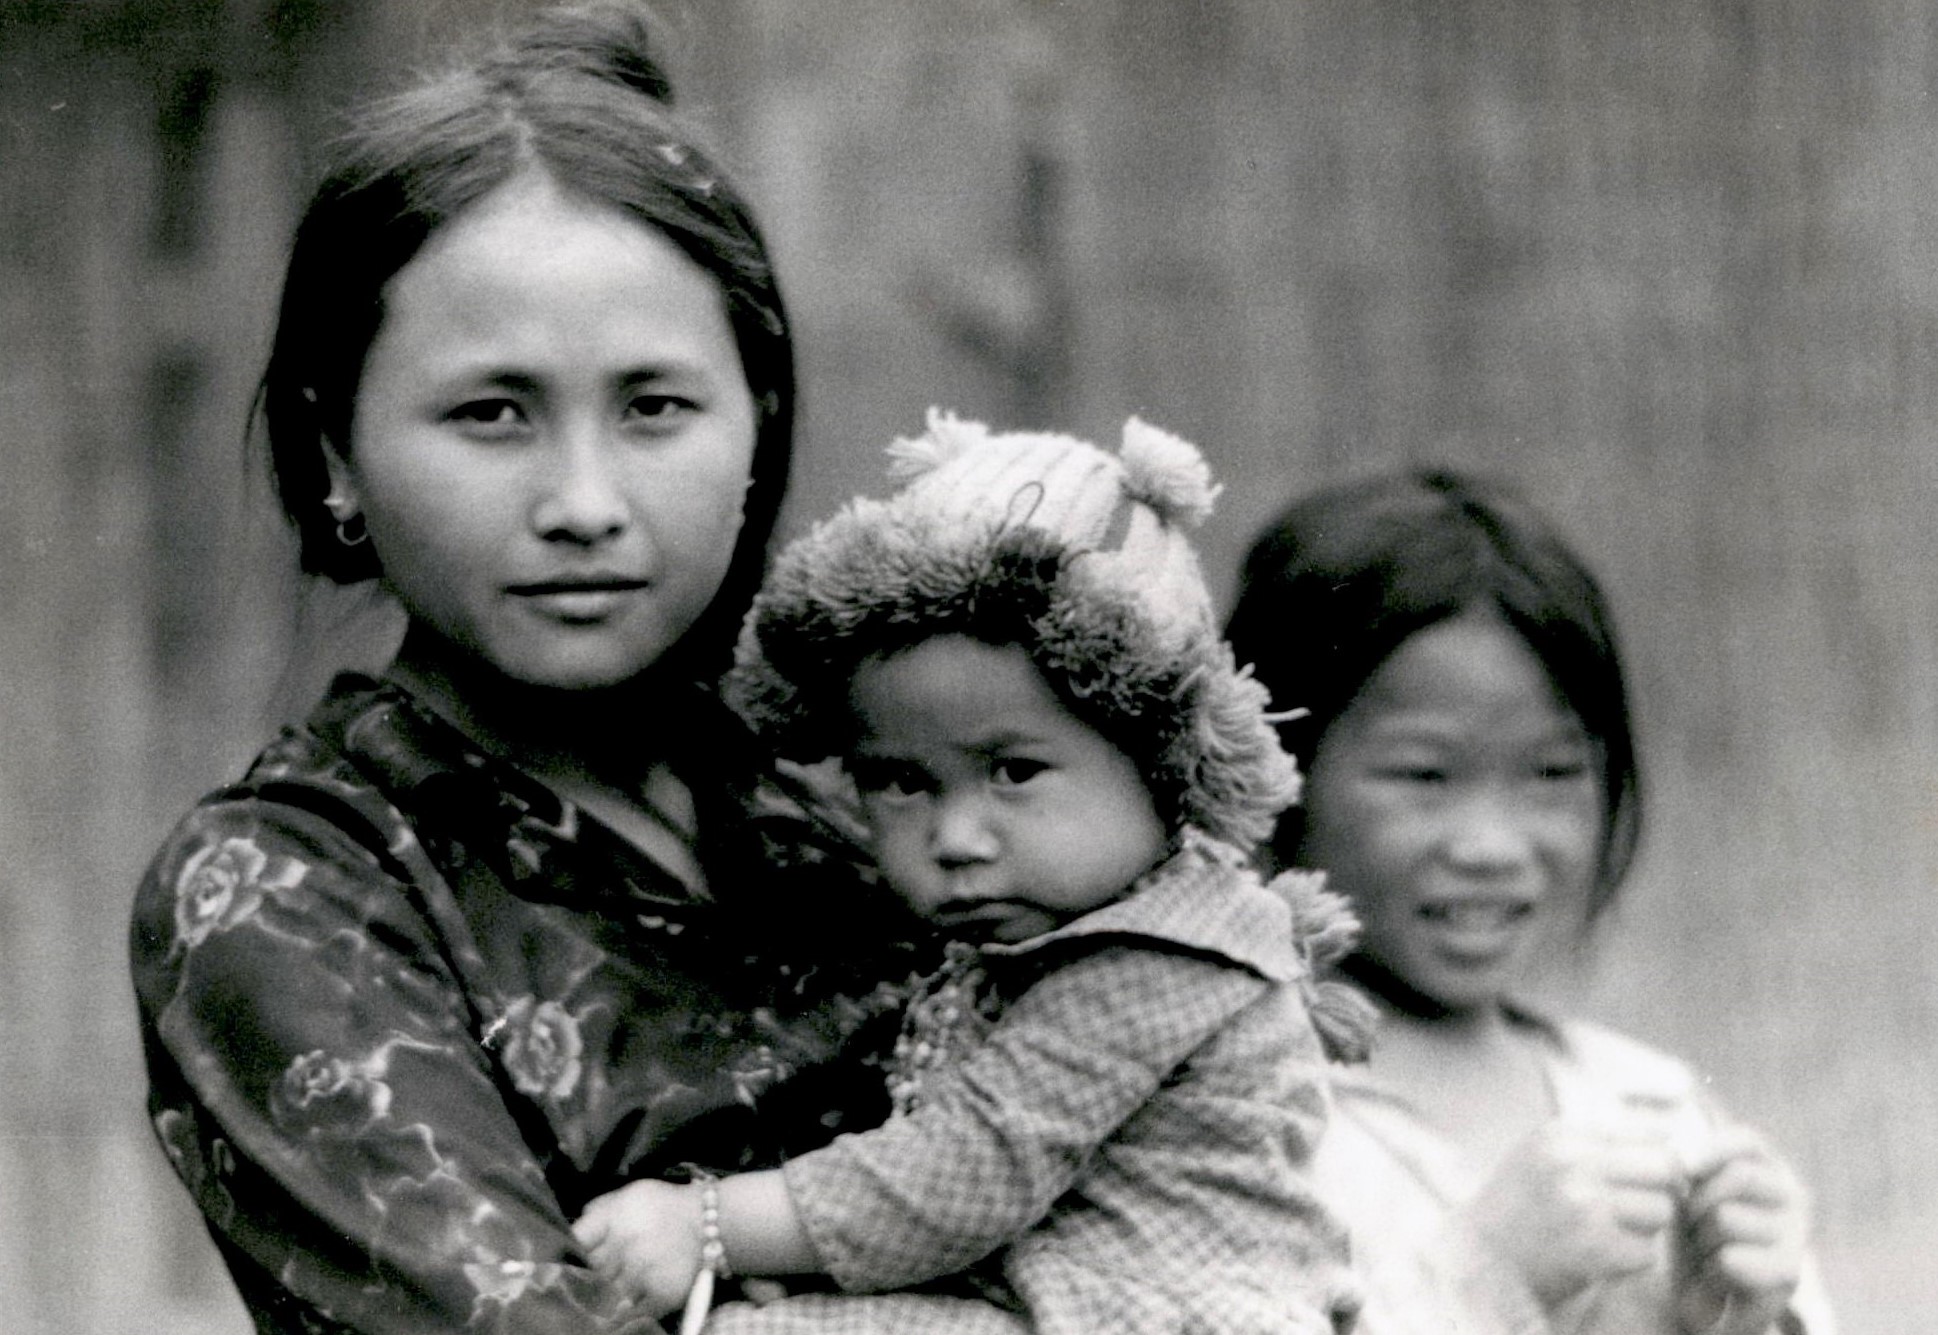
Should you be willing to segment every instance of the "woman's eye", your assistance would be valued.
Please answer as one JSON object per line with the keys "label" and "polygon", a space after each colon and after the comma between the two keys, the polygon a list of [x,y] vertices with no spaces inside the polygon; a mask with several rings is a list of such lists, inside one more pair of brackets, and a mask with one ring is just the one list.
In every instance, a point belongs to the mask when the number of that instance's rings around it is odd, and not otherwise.
{"label": "woman's eye", "polygon": [[1021,757],[1006,757],[996,760],[991,768],[991,775],[998,785],[1012,787],[1025,784],[1052,768],[1047,762]]}
{"label": "woman's eye", "polygon": [[482,399],[457,405],[447,413],[447,419],[479,435],[492,436],[508,435],[524,425],[524,417],[517,404],[509,399]]}
{"label": "woman's eye", "polygon": [[1586,777],[1589,773],[1589,767],[1585,761],[1570,760],[1542,764],[1537,767],[1537,774],[1543,781],[1570,782]]}
{"label": "woman's eye", "polygon": [[697,405],[692,400],[668,394],[638,394],[629,400],[626,407],[626,415],[629,421],[662,426],[687,413],[697,411]]}

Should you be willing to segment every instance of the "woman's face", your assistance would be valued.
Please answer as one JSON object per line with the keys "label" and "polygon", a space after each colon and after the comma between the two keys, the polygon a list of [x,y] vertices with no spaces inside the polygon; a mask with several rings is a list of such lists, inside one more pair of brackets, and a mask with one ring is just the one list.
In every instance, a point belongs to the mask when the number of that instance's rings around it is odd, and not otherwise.
{"label": "woman's face", "polygon": [[1494,1005],[1525,978],[1536,951],[1556,939],[1555,926],[1580,921],[1597,867],[1605,807],[1598,749],[1525,640],[1495,614],[1470,612],[1434,625],[1404,640],[1321,739],[1309,771],[1302,864],[1327,870],[1332,888],[1350,897],[1364,924],[1363,950],[1413,989],[1457,1013]]}
{"label": "woman's face", "polygon": [[414,636],[428,630],[450,655],[479,659],[516,682],[556,688],[594,688],[628,681],[677,644],[712,600],[733,557],[755,444],[756,414],[720,289],[712,278],[658,231],[609,208],[563,194],[540,172],[521,174],[438,230],[385,288],[385,317],[366,357],[346,452],[330,455],[333,483],[359,506],[391,590],[412,618]]}

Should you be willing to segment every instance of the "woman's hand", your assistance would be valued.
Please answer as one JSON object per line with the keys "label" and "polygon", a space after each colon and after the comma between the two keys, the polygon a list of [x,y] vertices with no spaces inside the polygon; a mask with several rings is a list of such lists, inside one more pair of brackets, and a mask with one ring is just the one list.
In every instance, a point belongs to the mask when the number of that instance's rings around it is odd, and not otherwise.
{"label": "woman's hand", "polygon": [[592,1200],[572,1231],[592,1264],[643,1309],[657,1318],[682,1308],[701,1264],[702,1206],[698,1188],[644,1179]]}
{"label": "woman's hand", "polygon": [[1701,1160],[1691,1165],[1690,1193],[1684,1209],[1685,1235],[1678,1310],[1685,1331],[1693,1335],[1761,1335],[1770,1329],[1788,1304],[1800,1278],[1808,1231],[1808,1197],[1798,1177],[1761,1135],[1745,1126],[1725,1126]]}
{"label": "woman's hand", "polygon": [[1657,1262],[1659,1239],[1676,1217],[1676,1205],[1686,1176],[1668,1138],[1652,1128],[1605,1126],[1558,1120],[1543,1124],[1511,1150],[1468,1208],[1468,1221],[1497,1254],[1516,1267],[1537,1299],[1550,1311],[1596,1281],[1643,1271]]}

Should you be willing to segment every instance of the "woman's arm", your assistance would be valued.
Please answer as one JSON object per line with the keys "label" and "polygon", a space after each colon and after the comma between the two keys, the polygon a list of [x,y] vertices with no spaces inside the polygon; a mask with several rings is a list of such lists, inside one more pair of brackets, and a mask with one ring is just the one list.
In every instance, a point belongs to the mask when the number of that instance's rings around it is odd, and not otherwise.
{"label": "woman's arm", "polygon": [[[543,1096],[590,1077],[539,1008],[487,1018],[474,1014],[410,888],[384,871],[375,854],[320,813],[246,798],[199,809],[158,857],[139,898],[132,943],[158,1134],[228,1257],[250,1307],[367,1335],[423,1335],[467,1327],[520,1335],[651,1330],[580,1257],[535,1146],[553,1141],[536,1105],[510,1103],[504,1069],[514,1069]],[[483,1042],[523,1044],[520,1063],[494,1063]]]}

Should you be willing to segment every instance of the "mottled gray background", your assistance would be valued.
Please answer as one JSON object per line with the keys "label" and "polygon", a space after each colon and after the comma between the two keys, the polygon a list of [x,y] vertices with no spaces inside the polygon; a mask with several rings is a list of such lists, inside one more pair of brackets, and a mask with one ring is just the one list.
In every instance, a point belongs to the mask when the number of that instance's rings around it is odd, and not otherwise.
{"label": "mottled gray background", "polygon": [[[1654,802],[1645,858],[1593,964],[1557,984],[1579,1004],[1699,1061],[1727,1101],[1772,1131],[1816,1187],[1829,1278],[1853,1335],[1922,1331],[1938,1305],[1938,968],[1938,738],[1932,360],[1938,352],[1938,16],[1911,0],[689,0],[674,62],[765,211],[799,320],[808,398],[796,523],[877,482],[878,447],[939,402],[1007,424],[1045,422],[1108,435],[1133,410],[1199,441],[1230,486],[1205,541],[1211,573],[1226,587],[1248,534],[1287,493],[1402,460],[1441,460],[1502,473],[1564,523],[1606,577],[1628,633]],[[246,1325],[145,1128],[122,933],[132,882],[169,821],[237,766],[339,659],[374,652],[354,607],[295,595],[286,548],[238,441],[290,227],[329,109],[499,8],[486,0],[0,0],[0,1101],[0,1331],[240,1333]]]}

